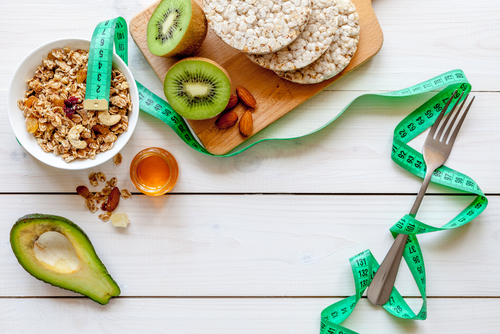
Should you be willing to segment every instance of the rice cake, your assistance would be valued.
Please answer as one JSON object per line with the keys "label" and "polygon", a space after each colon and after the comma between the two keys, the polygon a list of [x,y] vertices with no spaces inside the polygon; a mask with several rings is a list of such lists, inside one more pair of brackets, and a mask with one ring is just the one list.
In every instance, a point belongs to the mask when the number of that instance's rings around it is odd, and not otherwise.
{"label": "rice cake", "polygon": [[312,5],[310,18],[306,27],[299,37],[292,43],[283,49],[277,52],[263,55],[258,55],[248,54],[248,58],[262,67],[276,71],[288,71],[302,68],[312,63],[320,57],[328,48],[332,43],[332,38],[338,30],[338,17],[339,11],[336,6],[338,2],[331,0],[312,0]]}
{"label": "rice cake", "polygon": [[206,17],[212,30],[226,43],[236,49],[245,53],[262,54],[275,52],[291,44],[305,28],[309,19],[311,11],[311,0],[204,0],[204,9]]}
{"label": "rice cake", "polygon": [[281,77],[285,79],[296,83],[307,84],[318,83],[331,78],[339,73],[349,64],[357,49],[359,38],[360,29],[359,22],[359,16],[353,3],[349,0],[333,0],[338,2],[337,7],[339,10],[338,29],[333,39],[333,42],[325,53],[317,60],[311,64],[301,69],[290,71],[274,71]]}

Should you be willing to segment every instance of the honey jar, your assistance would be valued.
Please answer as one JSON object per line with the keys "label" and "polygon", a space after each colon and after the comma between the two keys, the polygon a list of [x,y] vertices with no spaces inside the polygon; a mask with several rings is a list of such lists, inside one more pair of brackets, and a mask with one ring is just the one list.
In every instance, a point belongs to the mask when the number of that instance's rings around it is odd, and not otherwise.
{"label": "honey jar", "polygon": [[130,166],[130,177],[132,182],[137,189],[146,195],[155,196],[162,195],[172,190],[177,182],[179,171],[177,162],[171,153],[161,148],[153,147],[140,151],[133,159]]}

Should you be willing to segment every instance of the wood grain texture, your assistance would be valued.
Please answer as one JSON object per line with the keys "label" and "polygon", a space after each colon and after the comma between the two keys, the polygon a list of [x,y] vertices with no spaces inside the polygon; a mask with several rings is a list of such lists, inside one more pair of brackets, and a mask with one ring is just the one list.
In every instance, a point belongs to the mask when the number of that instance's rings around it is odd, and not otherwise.
{"label": "wood grain texture", "polygon": [[[5,112],[10,79],[20,61],[36,47],[51,40],[70,37],[89,38],[97,22],[122,15],[128,22],[154,0],[91,0],[80,2],[59,0],[4,2],[2,6],[0,69],[0,135],[0,208],[3,214],[0,229],[0,333],[208,333],[282,333],[319,334],[319,314],[324,307],[354,292],[348,258],[358,250],[371,249],[378,259],[384,256],[392,241],[387,228],[410,208],[421,181],[395,165],[389,158],[394,126],[427,98],[423,96],[388,102],[369,96],[358,101],[333,124],[315,135],[292,141],[263,143],[240,155],[224,159],[205,156],[189,149],[165,124],[142,112],[136,131],[123,151],[123,165],[105,164],[97,169],[71,172],[53,169],[33,159],[15,140]],[[407,87],[454,68],[462,68],[471,82],[476,99],[447,164],[473,177],[489,195],[490,205],[478,219],[461,229],[421,236],[428,276],[429,309],[427,321],[404,321],[391,316],[363,299],[345,325],[360,333],[407,334],[432,333],[497,333],[499,326],[500,228],[498,224],[499,211],[500,119],[498,111],[500,80],[497,69],[500,56],[500,2],[496,0],[461,0],[451,1],[373,0],[373,7],[384,32],[384,46],[377,55],[251,138],[273,134],[290,123],[308,124],[335,110],[341,110],[349,101],[365,93],[392,91]],[[14,220],[29,212],[48,212],[72,218],[88,233],[98,253],[122,288],[123,295],[104,306],[35,280],[17,264],[7,238]],[[152,199],[140,195],[121,203],[133,222],[126,231],[119,231],[88,212],[75,192],[75,186],[86,183],[88,172],[100,170],[119,179],[119,186],[133,189],[128,177],[128,165],[138,150],[155,145],[171,150],[182,168],[175,194]],[[419,218],[437,225],[468,203],[467,198],[434,194],[426,197]],[[162,97],[162,83],[131,39],[129,65],[136,79]],[[397,287],[406,296],[417,296],[415,284],[403,264]],[[420,305],[420,298],[408,298],[415,311]],[[445,193],[447,189],[433,186],[429,192]],[[338,249],[343,242],[357,242],[354,246]],[[423,139],[411,144],[420,150]],[[329,193],[350,193],[346,196],[333,196]]]}
{"label": "wood grain texture", "polygon": [[[272,71],[264,69],[250,61],[244,54],[230,47],[220,40],[210,28],[206,39],[196,56],[204,57],[214,60],[227,70],[231,78],[233,93],[237,86],[244,86],[251,92],[257,101],[257,107],[253,113],[254,126],[252,136],[277,120],[328,86],[365,62],[379,51],[383,42],[383,34],[371,4],[371,0],[353,0],[360,17],[360,39],[357,51],[350,64],[338,75],[331,79],[318,84],[310,85],[302,85],[293,83],[280,78]],[[241,135],[237,126],[222,131],[218,130],[215,124],[216,117],[208,120],[199,121],[187,120],[195,133],[208,151],[215,154],[225,154],[249,138]],[[159,1],[133,17],[130,23],[130,33],[139,48],[152,67],[159,79],[163,82],[166,72],[177,60],[164,58],[153,55],[148,50],[146,34],[148,21]],[[233,110],[240,116],[244,113],[245,107],[240,104]]]}
{"label": "wood grain texture", "polygon": [[[340,300],[336,298],[305,298],[297,299],[285,298],[273,299],[247,298],[243,299],[171,298],[113,298],[107,306],[99,305],[89,300],[77,298],[67,298],[47,299],[0,299],[0,321],[3,333],[15,334],[19,333],[38,333],[42,334],[65,333],[77,334],[82,333],[139,333],[218,334],[252,334],[261,333],[284,334],[320,334],[320,312],[326,307]],[[448,334],[467,333],[495,333],[500,325],[498,314],[500,307],[500,299],[445,298],[428,300],[428,317],[426,321],[412,321],[395,318],[379,308],[375,308],[365,299],[360,300],[351,316],[342,324],[359,333],[382,334],[394,333],[403,334],[432,333]],[[421,300],[410,300],[413,310],[419,310]]]}
{"label": "wood grain texture", "polygon": [[[122,296],[254,296],[277,297],[320,296],[347,296],[354,293],[353,278],[348,259],[369,248],[379,261],[392,244],[393,239],[388,229],[410,209],[415,196],[241,195],[178,195],[149,198],[141,194],[120,202],[117,211],[127,213],[131,223],[126,229],[116,228],[99,220],[97,214],[91,214],[84,206],[84,199],[76,195],[0,195],[0,210],[3,214],[0,235],[7,236],[14,222],[22,215],[29,213],[52,213],[68,218],[77,224],[87,233],[103,263],[121,288]],[[500,214],[500,198],[493,195],[489,206],[481,216],[466,226],[449,231],[426,234],[419,237],[425,260],[429,296],[477,296],[500,297],[500,258],[493,255],[500,253],[500,229],[497,218]],[[72,296],[76,294],[49,285],[33,278],[17,262],[8,242],[1,242],[0,247],[2,270],[0,277],[0,296]],[[442,226],[473,200],[470,196],[430,196],[425,198],[419,213],[419,219],[434,226]],[[415,283],[404,261],[395,286],[405,296],[420,296]]]}

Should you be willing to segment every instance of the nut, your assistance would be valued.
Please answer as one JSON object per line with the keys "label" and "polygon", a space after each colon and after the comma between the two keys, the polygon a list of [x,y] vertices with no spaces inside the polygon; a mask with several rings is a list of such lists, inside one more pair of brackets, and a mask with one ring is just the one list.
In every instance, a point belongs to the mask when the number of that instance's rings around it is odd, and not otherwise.
{"label": "nut", "polygon": [[252,133],[253,127],[253,120],[251,112],[247,110],[242,116],[239,123],[239,129],[242,135],[247,136],[248,136]]}
{"label": "nut", "polygon": [[237,87],[236,91],[239,98],[243,104],[250,108],[255,108],[256,104],[256,100],[255,99],[249,91],[245,88],[241,86],[240,86],[238,87]]}
{"label": "nut", "polygon": [[98,118],[100,124],[101,123],[102,125],[111,126],[117,124],[121,119],[121,115],[118,114],[112,115],[106,110],[102,111],[101,110],[98,114]]}
{"label": "nut", "polygon": [[233,111],[229,111],[229,112],[223,114],[215,123],[219,130],[224,129],[231,127],[236,123],[238,119],[238,115]]}
{"label": "nut", "polygon": [[110,131],[108,127],[98,124],[97,124],[92,127],[92,128],[94,131],[102,135],[107,135]]}
{"label": "nut", "polygon": [[78,186],[76,189],[77,193],[83,197],[87,199],[88,198],[92,195],[92,194],[86,186]]}
{"label": "nut", "polygon": [[236,106],[238,102],[239,101],[237,96],[233,94],[231,94],[230,98],[226,107],[224,110],[225,111],[229,110]]}
{"label": "nut", "polygon": [[120,192],[118,188],[116,187],[114,187],[111,191],[111,192],[106,203],[106,211],[111,212],[112,212],[115,210],[119,203],[120,197]]}
{"label": "nut", "polygon": [[72,127],[69,132],[67,138],[71,145],[77,149],[82,149],[86,148],[87,144],[85,141],[80,141],[80,136],[81,132],[85,130],[85,127],[80,124]]}

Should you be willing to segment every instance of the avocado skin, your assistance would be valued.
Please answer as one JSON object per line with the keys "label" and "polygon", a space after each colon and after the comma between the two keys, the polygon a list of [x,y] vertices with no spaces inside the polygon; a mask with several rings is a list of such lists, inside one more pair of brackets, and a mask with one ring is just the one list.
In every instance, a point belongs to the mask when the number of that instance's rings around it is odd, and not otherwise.
{"label": "avocado skin", "polygon": [[[37,279],[57,287],[76,292],[88,297],[98,303],[104,305],[108,303],[111,297],[119,296],[121,292],[119,287],[112,277],[111,277],[106,268],[97,255],[93,246],[86,233],[77,225],[71,221],[61,216],[45,214],[27,214],[16,221],[11,230],[10,237],[10,242],[15,256],[22,267],[30,274]],[[86,293],[77,288],[71,288],[61,283],[58,284],[53,282],[49,279],[45,279],[36,275],[30,266],[22,255],[23,248],[19,241],[19,235],[23,229],[28,228],[34,224],[46,224],[51,223],[53,227],[46,231],[57,231],[66,236],[66,234],[56,229],[59,227],[64,227],[83,241],[83,245],[72,243],[75,248],[83,247],[85,252],[90,256],[94,266],[102,276],[102,280],[105,280],[109,284],[111,291],[107,292],[105,296],[101,296],[90,293]],[[41,234],[31,241],[34,243]],[[51,270],[47,269],[48,273]]]}

